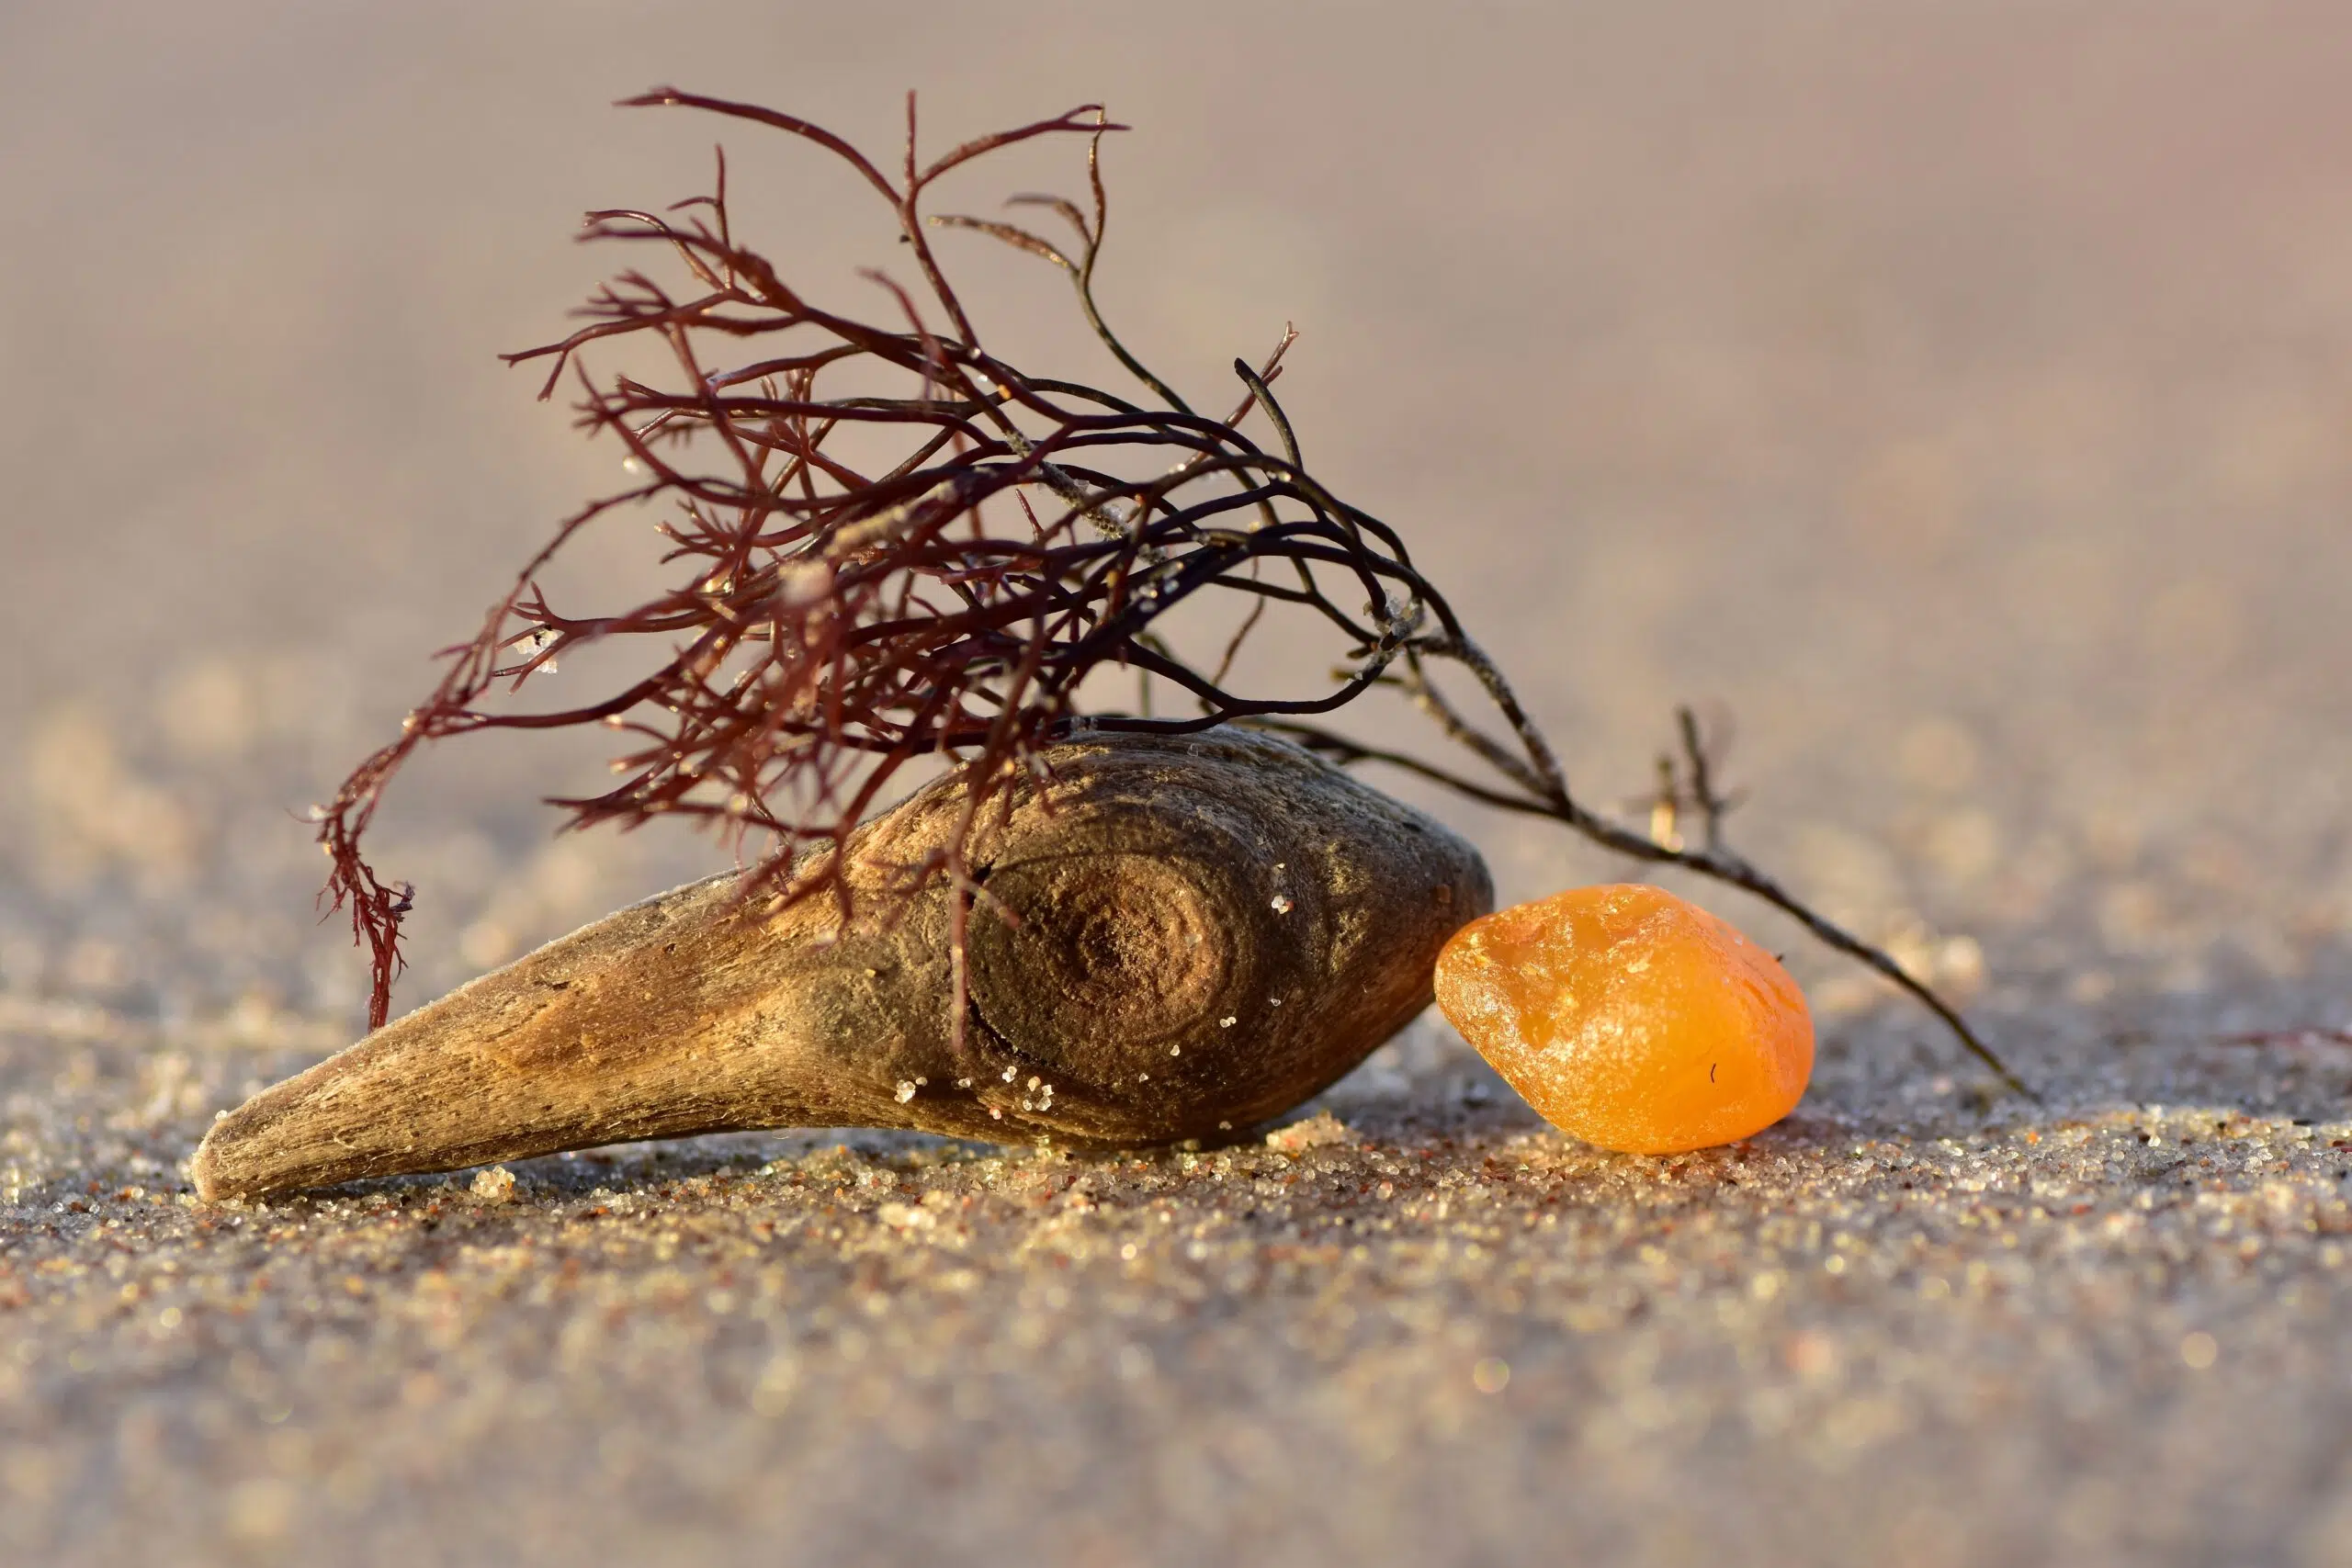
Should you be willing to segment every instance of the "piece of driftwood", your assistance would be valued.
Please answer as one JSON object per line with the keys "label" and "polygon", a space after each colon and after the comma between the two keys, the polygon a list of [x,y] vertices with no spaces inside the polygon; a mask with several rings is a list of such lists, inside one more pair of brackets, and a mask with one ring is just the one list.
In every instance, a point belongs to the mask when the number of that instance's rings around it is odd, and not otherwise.
{"label": "piece of driftwood", "polygon": [[741,901],[733,874],[707,879],[615,913],[380,1029],[339,1055],[257,1095],[214,1124],[192,1163],[204,1199],[250,1198],[367,1177],[443,1170],[631,1140],[793,1126],[876,1126],[1075,1147],[1131,1146],[1214,1135],[1276,1115],[1333,1082],[1429,1002],[1436,953],[1455,929],[1491,908],[1491,881],[1476,851],[1433,821],[1286,741],[1220,728],[1192,737],[1114,736],[1052,749],[1046,780],[1025,780],[972,831],[967,1028],[955,1030],[951,886],[934,875],[909,900],[891,890],[955,829],[965,792],[937,784],[858,829],[847,852],[853,919],[831,899]]}

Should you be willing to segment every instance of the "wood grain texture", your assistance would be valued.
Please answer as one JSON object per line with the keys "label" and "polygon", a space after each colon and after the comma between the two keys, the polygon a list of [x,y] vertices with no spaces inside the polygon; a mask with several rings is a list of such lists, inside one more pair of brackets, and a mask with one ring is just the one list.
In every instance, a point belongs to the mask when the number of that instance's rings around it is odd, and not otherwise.
{"label": "wood grain texture", "polygon": [[393,1022],[310,1070],[262,1092],[214,1124],[192,1163],[204,1199],[248,1198],[373,1176],[447,1169],[630,1140],[792,1126],[863,1125],[1080,1147],[1138,1145],[1218,1134],[1276,1115],[1334,1081],[1429,1002],[1435,954],[1455,929],[1491,908],[1491,882],[1476,851],[1436,823],[1283,741],[1223,729],[1192,738],[1118,737],[1066,745],[1048,753],[1049,779],[1023,781],[974,841],[970,863],[989,898],[971,918],[969,1022],[960,1054],[953,1038],[949,891],[939,879],[894,910],[888,879],[943,842],[963,799],[954,786],[933,785],[858,829],[847,853],[860,916],[844,927],[831,900],[741,903],[732,874],[695,883],[616,912]]}

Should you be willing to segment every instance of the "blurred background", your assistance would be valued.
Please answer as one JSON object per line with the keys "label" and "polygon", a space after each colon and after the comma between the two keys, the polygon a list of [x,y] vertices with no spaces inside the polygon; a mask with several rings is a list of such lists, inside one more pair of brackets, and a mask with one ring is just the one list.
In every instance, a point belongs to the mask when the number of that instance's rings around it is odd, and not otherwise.
{"label": "blurred background", "polygon": [[[2352,590],[2352,11],[2337,4],[1684,3],[1498,5],[359,4],[148,3],[0,8],[0,990],[17,1005],[357,1030],[364,971],[340,924],[313,921],[320,863],[301,812],[385,738],[556,518],[618,476],[497,352],[547,342],[617,256],[571,243],[583,209],[660,204],[706,189],[715,136],[733,156],[738,220],[819,298],[871,309],[857,266],[899,264],[882,211],[811,150],[706,117],[607,106],[658,82],[788,107],[889,154],[912,87],[933,147],[1098,98],[1136,129],[1108,148],[1114,217],[1099,291],[1136,349],[1202,401],[1224,403],[1229,362],[1300,326],[1283,390],[1314,465],[1337,491],[1401,527],[1529,696],[1591,798],[1632,805],[1681,700],[1736,716],[1739,841],[1804,891],[1984,1005],[2097,1007],[2144,995],[2263,996],[2342,973],[2352,893],[2346,615]],[[619,903],[727,863],[691,835],[562,836],[538,803],[594,759],[488,739],[431,755],[390,795],[379,864],[419,889],[402,1008]],[[1057,277],[972,239],[956,263],[993,346],[1101,377]],[[1511,897],[1619,871],[1555,833],[1438,804],[1484,846]],[[976,174],[950,200],[981,211],[1015,188],[1083,188],[1068,148]],[[627,592],[626,551],[587,551],[572,585],[582,597]],[[1875,997],[1840,968],[1798,953],[1827,1013]]]}

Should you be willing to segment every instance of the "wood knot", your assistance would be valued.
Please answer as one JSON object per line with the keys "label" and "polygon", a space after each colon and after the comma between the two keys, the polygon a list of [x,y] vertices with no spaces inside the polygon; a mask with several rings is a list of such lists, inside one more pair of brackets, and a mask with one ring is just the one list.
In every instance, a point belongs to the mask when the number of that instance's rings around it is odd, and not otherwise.
{"label": "wood knot", "polygon": [[1251,859],[1227,835],[1198,822],[1161,822],[1150,843],[1104,850],[1059,844],[1055,852],[996,865],[986,882],[989,895],[1013,920],[983,904],[974,911],[971,930],[972,996],[981,1021],[1020,1056],[1073,1079],[1104,1085],[1146,1072],[1170,1085],[1186,1075],[1182,1052],[1209,1045],[1222,1032],[1218,1021],[1235,1016],[1261,990],[1267,962],[1295,943],[1289,931],[1269,932],[1265,911],[1247,883]]}

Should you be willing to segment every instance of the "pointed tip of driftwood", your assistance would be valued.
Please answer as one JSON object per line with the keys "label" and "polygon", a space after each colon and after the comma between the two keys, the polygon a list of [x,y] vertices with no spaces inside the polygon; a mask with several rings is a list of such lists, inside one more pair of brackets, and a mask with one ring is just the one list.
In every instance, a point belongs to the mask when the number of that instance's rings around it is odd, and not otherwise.
{"label": "pointed tip of driftwood", "polygon": [[224,1176],[220,1141],[220,1123],[217,1120],[191,1157],[188,1169],[199,1201],[208,1203],[217,1203],[236,1196]]}

